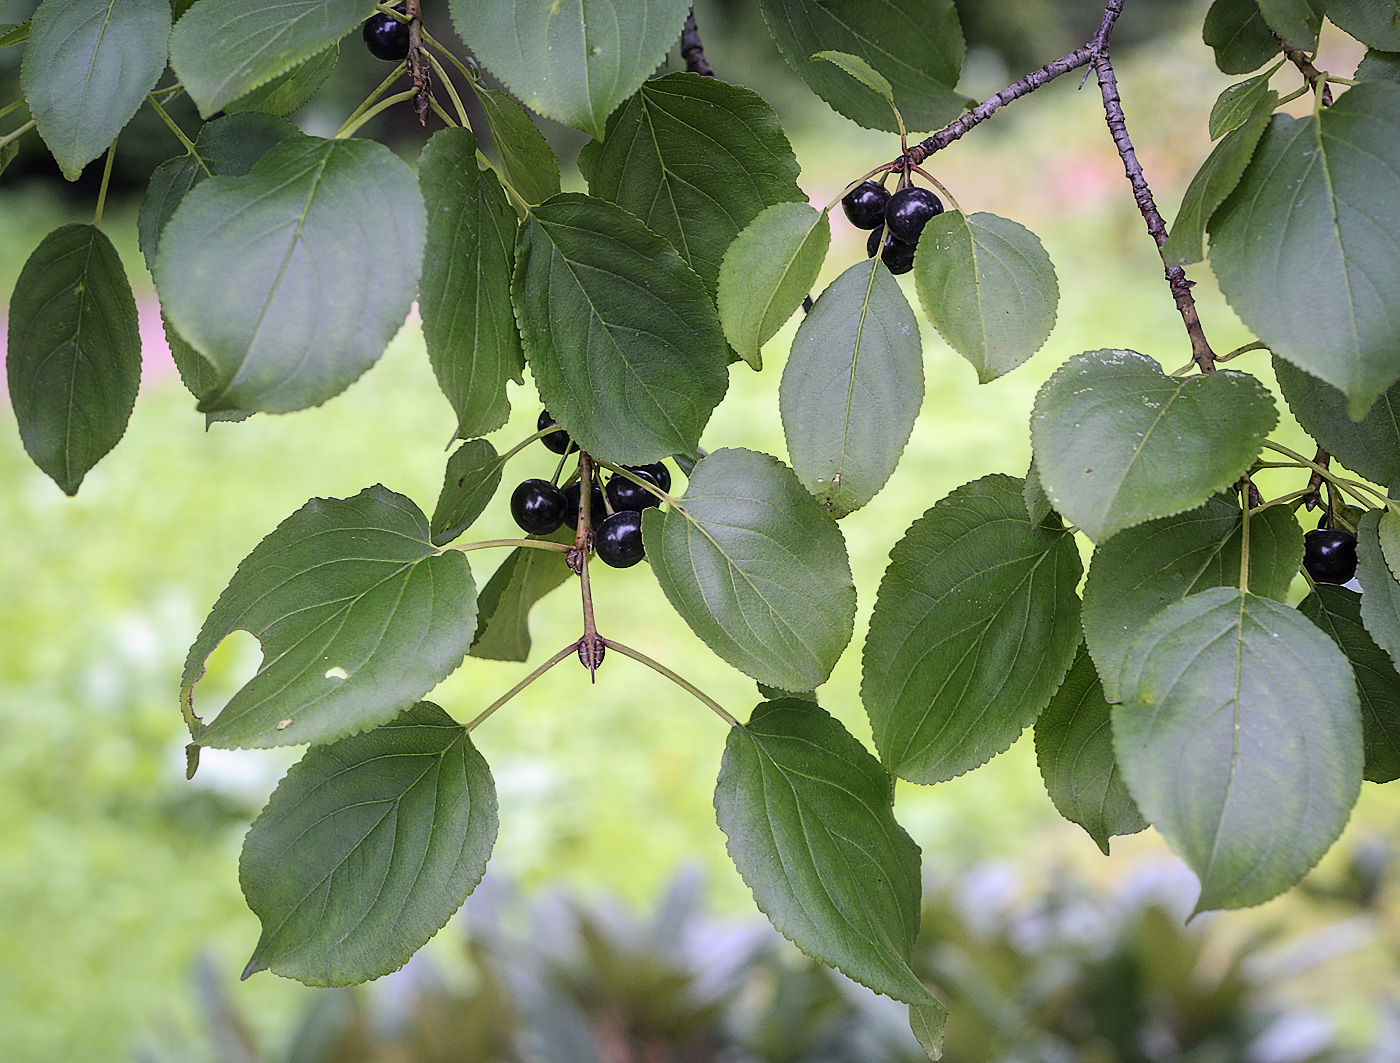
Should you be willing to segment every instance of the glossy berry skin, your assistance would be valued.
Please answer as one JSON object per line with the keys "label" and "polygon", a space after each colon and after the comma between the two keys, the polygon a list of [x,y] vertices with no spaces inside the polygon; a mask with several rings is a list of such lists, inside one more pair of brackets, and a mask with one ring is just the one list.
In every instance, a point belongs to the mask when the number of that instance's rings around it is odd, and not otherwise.
{"label": "glossy berry skin", "polygon": [[643,487],[620,475],[614,475],[606,485],[607,498],[614,510],[640,511],[650,507],[659,505],[659,499]]}
{"label": "glossy berry skin", "polygon": [[[562,491],[566,505],[563,518],[570,528],[577,529],[580,498],[580,483],[576,481]],[[590,500],[590,523],[596,531],[606,512],[603,490],[594,483]]]}
{"label": "glossy berry skin", "polygon": [[409,26],[387,14],[380,13],[373,16],[364,22],[362,29],[362,38],[367,48],[375,58],[389,62],[401,62],[407,57],[409,46]]}
{"label": "glossy berry skin", "polygon": [[873,258],[880,250],[881,239],[884,233],[883,227],[872,231],[867,239],[866,250],[867,258]]}
{"label": "glossy berry skin", "polygon": [[613,513],[596,528],[595,551],[598,558],[611,567],[618,568],[628,568],[642,560],[645,555],[641,531],[641,512],[628,510]]}
{"label": "glossy berry skin", "polygon": [[912,186],[898,191],[891,196],[885,210],[885,220],[892,235],[906,243],[916,243],[924,227],[931,218],[943,212],[944,208],[938,197],[926,189]]}
{"label": "glossy berry skin", "polygon": [[517,486],[511,497],[511,513],[520,528],[532,535],[547,535],[557,530],[564,521],[566,510],[566,501],[564,493],[547,481],[540,479],[527,479]]}
{"label": "glossy berry skin", "polygon": [[843,211],[851,224],[860,229],[877,229],[883,225],[886,206],[890,198],[889,192],[875,181],[867,180],[846,194],[842,200]]}
{"label": "glossy berry skin", "polygon": [[1316,583],[1343,584],[1349,582],[1355,575],[1357,568],[1357,539],[1350,533],[1340,529],[1316,529],[1305,533],[1304,568]]}
{"label": "glossy berry skin", "polygon": [[649,479],[662,491],[669,491],[672,483],[671,474],[664,462],[659,461],[648,465],[638,466],[633,469],[637,474]]}
{"label": "glossy berry skin", "polygon": [[891,235],[886,237],[881,254],[882,261],[894,275],[901,275],[910,271],[913,266],[916,244],[907,243]]}
{"label": "glossy berry skin", "polygon": [[[557,454],[563,455],[567,451],[577,449],[566,432],[561,430],[544,435],[541,440],[548,449]],[[537,421],[537,432],[557,423],[550,415],[547,410],[541,412]]]}

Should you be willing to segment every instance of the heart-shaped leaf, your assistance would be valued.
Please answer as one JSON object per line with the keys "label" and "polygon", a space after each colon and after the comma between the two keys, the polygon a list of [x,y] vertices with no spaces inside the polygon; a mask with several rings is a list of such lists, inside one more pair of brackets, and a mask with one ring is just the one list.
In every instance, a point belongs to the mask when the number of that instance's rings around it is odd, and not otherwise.
{"label": "heart-shaped leaf", "polygon": [[[181,694],[196,745],[219,748],[257,748],[332,740],[384,723],[413,704],[461,664],[476,628],[476,590],[465,557],[459,553],[436,555],[426,517],[409,499],[376,485],[349,499],[312,499],[273,531],[245,558],[206,620],[186,659]],[[246,630],[259,639],[265,656],[256,674],[207,726],[193,716],[192,691],[211,652],[234,630]]]}
{"label": "heart-shaped leaf", "polygon": [[1380,396],[1361,420],[1353,421],[1349,415],[1347,399],[1339,390],[1275,356],[1273,366],[1277,381],[1290,410],[1301,426],[1334,458],[1350,469],[1376,484],[1389,485],[1400,479],[1400,385],[1394,385]]}
{"label": "heart-shaped leaf", "polygon": [[461,726],[436,705],[421,701],[382,727],[309,750],[281,782],[245,837],[239,868],[244,897],[262,924],[262,935],[242,977],[265,969],[318,987],[360,983],[397,970],[444,925],[481,880],[498,831],[497,797],[489,768]]}
{"label": "heart-shaped leaf", "polygon": [[442,546],[459,537],[482,513],[500,486],[504,461],[490,442],[484,439],[471,439],[463,443],[450,457],[446,466],[443,485],[431,520],[432,544]]}
{"label": "heart-shaped leaf", "polygon": [[1097,543],[1134,524],[1190,509],[1236,482],[1257,456],[1263,439],[1278,421],[1272,397],[1254,376],[1226,370],[1180,379],[1165,374],[1155,360],[1132,351],[1102,350],[1073,356],[1040,389],[1031,418],[1032,443],[1043,486],[1058,511]]}

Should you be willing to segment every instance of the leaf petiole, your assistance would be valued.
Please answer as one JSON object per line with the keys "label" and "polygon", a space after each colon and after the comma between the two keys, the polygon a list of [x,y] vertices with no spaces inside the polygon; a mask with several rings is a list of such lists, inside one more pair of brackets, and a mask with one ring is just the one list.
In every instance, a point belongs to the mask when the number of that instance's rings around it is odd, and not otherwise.
{"label": "leaf petiole", "polygon": [[648,480],[637,475],[628,469],[594,458],[594,463],[641,486],[662,501],[674,507],[684,514],[684,509],[675,498]]}
{"label": "leaf petiole", "polygon": [[212,172],[203,158],[199,153],[194,143],[179,127],[155,98],[155,94],[148,94],[147,101],[185,149],[187,153],[196,160],[207,176],[212,176]]}
{"label": "leaf petiole", "polygon": [[730,726],[740,726],[739,721],[716,701],[670,669],[635,649],[607,638],[602,638],[604,645],[649,667],[691,694],[703,703]]}
{"label": "leaf petiole", "polygon": [[491,704],[465,726],[468,734],[482,723],[500,708],[535,681],[560,662],[577,651],[580,642],[576,641],[567,645]]}
{"label": "leaf petiole", "polygon": [[334,134],[332,139],[340,140],[349,138],[365,124],[386,109],[398,103],[414,99],[417,95],[419,90],[415,87],[385,98],[358,116],[347,120],[345,124]]}
{"label": "leaf petiole", "polygon": [[355,109],[347,118],[345,124],[346,125],[356,120],[390,88],[394,82],[404,75],[407,69],[406,62],[401,62],[394,67],[386,77]]}
{"label": "leaf petiole", "polygon": [[511,538],[484,540],[458,545],[447,545],[443,550],[453,550],[463,552],[469,552],[481,549],[505,547],[517,547],[541,549],[562,553],[567,553],[571,547],[567,545],[546,540]]}

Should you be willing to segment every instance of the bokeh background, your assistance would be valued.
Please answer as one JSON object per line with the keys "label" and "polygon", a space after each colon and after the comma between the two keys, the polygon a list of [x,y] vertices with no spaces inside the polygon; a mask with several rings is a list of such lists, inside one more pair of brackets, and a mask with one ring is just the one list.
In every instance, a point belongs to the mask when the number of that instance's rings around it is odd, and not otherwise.
{"label": "bokeh background", "polygon": [[[205,753],[197,780],[185,782],[177,688],[184,652],[237,562],[311,495],[344,497],[379,481],[432,509],[453,424],[411,320],[373,371],[322,409],[205,428],[163,348],[150,278],[136,247],[135,218],[146,175],[180,147],[147,112],[122,136],[105,223],[135,284],[146,346],[142,391],[127,435],[70,501],[29,462],[0,397],[0,1058],[10,1061],[253,1060],[896,1060],[914,1057],[887,1009],[773,941],[726,856],[710,802],[725,729],[700,703],[630,660],[610,658],[594,685],[566,661],[474,733],[500,788],[501,834],[484,889],[408,969],[361,992],[314,991],[266,974],[235,983],[259,930],[237,889],[241,835],[295,752]],[[929,897],[920,966],[954,1007],[949,1059],[1400,1060],[1400,902],[1390,870],[1400,799],[1368,782],[1345,837],[1302,888],[1260,909],[1184,921],[1196,884],[1153,832],[1115,841],[1110,859],[1054,811],[1039,780],[1029,735],[977,772],[932,789],[900,785],[896,813],[923,849]],[[925,323],[927,400],[898,472],[872,504],[844,521],[860,598],[857,637],[822,694],[823,704],[868,741],[858,694],[860,640],[889,550],[913,519],[954,487],[992,471],[1023,474],[1030,458],[1026,421],[1037,386],[1070,354],[1105,346],[1135,348],[1176,369],[1190,352],[1104,125],[1097,92],[1071,76],[1016,104],[932,162],[966,209],[999,212],[1036,230],[1056,263],[1063,291],[1056,333],[1032,362],[986,387]],[[1209,147],[1204,116],[1226,80],[1200,41],[1201,1],[1133,0],[1122,18],[1117,51],[1127,116],[1167,218]],[[780,112],[817,205],[894,151],[890,137],[859,129],[813,98],[777,57],[750,2],[698,4],[707,53],[719,75],[762,91]],[[1084,0],[959,0],[971,45],[963,90],[979,98],[1090,36],[1101,8]],[[599,619],[606,633],[663,660],[743,717],[759,699],[753,683],[720,663],[671,611],[645,566],[618,573],[595,565]],[[33,135],[0,182],[0,290],[9,292],[27,256],[52,227],[91,216],[100,163],[73,186],[61,181]],[[785,454],[776,389],[795,322],[769,344],[762,375],[738,366],[703,442]],[[431,697],[464,721],[579,631],[576,591],[571,582],[535,610],[533,661],[525,665],[470,660]],[[352,37],[325,92],[295,119],[310,132],[329,134],[383,74]],[[221,646],[195,696],[209,714],[257,669],[256,641],[240,634]],[[1191,271],[1211,341],[1222,352],[1250,340],[1202,266]],[[368,129],[412,160],[426,137],[402,106]],[[824,283],[863,254],[864,236],[837,219]],[[539,410],[527,383],[498,447],[528,435]],[[1318,66],[1348,75],[1361,55],[1329,32]],[[472,530],[476,537],[514,534],[504,493]],[[535,447],[514,462],[507,479],[550,474],[554,457]],[[20,47],[0,51],[0,105],[16,96]],[[568,169],[581,135],[545,127]],[[445,0],[424,0],[432,30],[449,39]],[[32,0],[0,0],[0,23],[27,18]],[[1266,355],[1236,363],[1272,383]],[[472,554],[479,584],[501,558]],[[1285,412],[1281,441],[1305,445]],[[566,1048],[582,1029],[594,1046]]]}

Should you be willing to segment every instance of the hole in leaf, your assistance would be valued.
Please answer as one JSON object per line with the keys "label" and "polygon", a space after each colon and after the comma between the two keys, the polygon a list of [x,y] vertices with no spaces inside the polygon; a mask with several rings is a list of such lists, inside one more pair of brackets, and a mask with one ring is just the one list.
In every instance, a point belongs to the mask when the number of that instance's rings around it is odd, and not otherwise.
{"label": "hole in leaf", "polygon": [[339,681],[348,678],[348,674],[345,669],[339,666],[335,666],[328,669],[325,673],[325,678],[329,680],[334,680]]}
{"label": "hole in leaf", "polygon": [[200,714],[207,722],[233,695],[255,676],[262,663],[263,655],[261,644],[255,636],[245,630],[235,630],[225,637],[206,659],[203,674],[195,686],[195,703]]}

